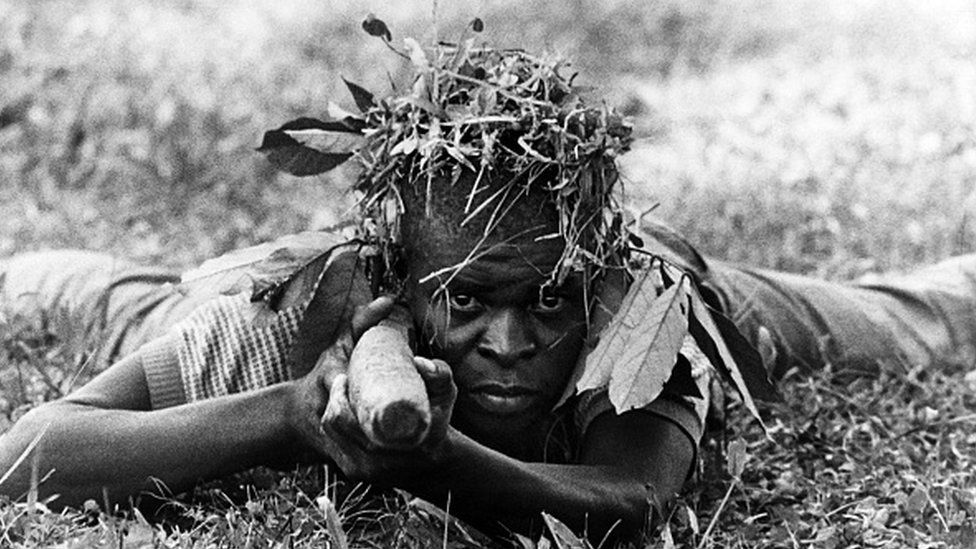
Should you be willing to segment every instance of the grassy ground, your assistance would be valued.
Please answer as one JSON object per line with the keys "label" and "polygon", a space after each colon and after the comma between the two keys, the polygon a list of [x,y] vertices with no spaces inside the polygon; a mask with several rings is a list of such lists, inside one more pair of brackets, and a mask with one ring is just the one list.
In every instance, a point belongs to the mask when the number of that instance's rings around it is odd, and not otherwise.
{"label": "grassy ground", "polygon": [[[533,0],[442,4],[438,12],[440,35],[449,39],[473,15],[482,16],[496,44],[554,48],[575,57],[583,80],[597,85],[632,117],[642,141],[624,161],[633,208],[664,219],[713,256],[842,280],[880,269],[899,269],[976,249],[976,36],[972,6],[947,0],[923,11],[910,2],[688,1],[541,2]],[[329,2],[294,1],[272,8],[246,2],[0,1],[0,252],[70,246],[103,250],[181,268],[231,249],[303,228],[328,226],[344,215],[350,203],[341,176],[304,181],[275,174],[253,150],[263,131],[297,115],[321,113],[330,99],[349,105],[340,75],[381,93],[401,71],[398,60],[358,29],[362,15],[371,10],[389,22],[395,34],[431,38],[431,3]],[[711,464],[650,544],[714,547],[971,546],[976,518],[976,482],[970,476],[975,456],[973,383],[963,371],[917,371],[848,385],[829,375],[784,383],[788,404],[770,413],[771,441],[734,413],[724,437],[742,437],[752,457],[740,481],[730,479],[717,451],[707,451]],[[97,510],[59,515],[34,511],[30,500],[0,503],[0,542],[32,546],[82,535],[79,547],[101,539],[183,546],[314,546],[337,535],[324,518],[331,507],[320,496],[330,494],[354,545],[441,546],[441,525],[429,510],[398,495],[378,506],[353,505],[343,490],[333,494],[320,470],[280,478],[257,474],[204,489],[169,506],[167,528]],[[62,367],[72,359],[35,327],[7,322],[0,333],[7,367],[0,378],[6,421],[38,402],[58,396],[72,380]],[[451,545],[465,538],[451,527]]]}

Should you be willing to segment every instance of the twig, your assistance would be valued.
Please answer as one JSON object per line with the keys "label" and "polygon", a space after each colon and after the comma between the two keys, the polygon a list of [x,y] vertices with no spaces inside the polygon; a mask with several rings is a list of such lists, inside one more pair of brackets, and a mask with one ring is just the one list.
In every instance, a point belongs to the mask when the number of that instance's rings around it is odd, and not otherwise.
{"label": "twig", "polygon": [[972,421],[976,421],[976,414],[969,414],[965,415],[914,427],[895,435],[895,438],[901,438],[915,433],[920,431],[952,425],[954,424]]}
{"label": "twig", "polygon": [[450,521],[450,512],[452,492],[448,491],[446,504],[444,514],[444,519],[443,540],[442,549],[447,549],[448,545],[448,537]]}
{"label": "twig", "polygon": [[932,507],[940,521],[946,532],[948,532],[950,528],[945,518],[940,510],[932,498],[929,490],[925,487],[924,492],[928,502]]}
{"label": "twig", "polygon": [[796,534],[787,524],[785,528],[787,531],[793,544],[793,547],[798,549],[800,546],[799,540],[797,539]]}
{"label": "twig", "polygon": [[733,478],[733,482],[729,486],[717,510],[711,519],[707,528],[697,546],[697,549],[702,549],[710,538],[712,531],[716,525],[717,521],[724,509],[730,497],[733,490],[738,484],[739,480]]}
{"label": "twig", "polygon": [[509,115],[488,115],[484,116],[462,120],[448,120],[439,122],[441,126],[450,126],[448,127],[498,123],[514,123],[519,120],[517,117]]}
{"label": "twig", "polygon": [[80,378],[90,366],[94,363],[96,354],[93,352],[86,357],[75,370],[67,385],[64,390],[66,392],[70,392]]}
{"label": "twig", "polygon": [[28,362],[30,365],[39,376],[44,385],[58,398],[62,396],[62,392],[61,388],[51,377],[47,372],[35,352],[23,341],[18,341],[17,345],[29,358]]}
{"label": "twig", "polygon": [[0,479],[0,485],[2,485],[23,462],[26,458],[39,443],[52,423],[48,422],[42,427],[40,431],[31,441],[25,449]]}
{"label": "twig", "polygon": [[522,102],[541,107],[549,107],[553,104],[540,100],[532,98],[519,96],[508,91],[500,86],[492,84],[486,81],[466,76],[454,71],[444,69],[442,72],[458,80],[477,85],[483,87],[500,94],[506,98],[518,102]]}
{"label": "twig", "polygon": [[39,469],[40,465],[39,461],[40,455],[40,451],[32,454],[31,463],[29,488],[27,494],[28,525],[32,521],[37,507],[39,491]]}
{"label": "twig", "polygon": [[380,40],[389,50],[401,57],[409,61],[411,59],[408,55],[392,46],[392,44],[384,38]]}
{"label": "twig", "polygon": [[855,505],[860,501],[853,501],[842,505],[828,512],[824,516],[824,518],[828,518]]}
{"label": "twig", "polygon": [[[432,0],[432,21],[434,40],[434,44],[438,44],[440,42],[438,25],[439,7],[438,0]],[[439,72],[435,69],[432,73],[432,81],[431,99],[436,105],[439,101]]]}

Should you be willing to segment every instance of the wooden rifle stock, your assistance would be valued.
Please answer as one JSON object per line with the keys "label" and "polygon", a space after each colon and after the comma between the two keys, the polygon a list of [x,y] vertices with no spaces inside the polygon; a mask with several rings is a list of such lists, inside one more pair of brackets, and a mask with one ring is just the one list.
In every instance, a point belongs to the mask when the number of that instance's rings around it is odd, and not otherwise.
{"label": "wooden rifle stock", "polygon": [[366,436],[379,447],[395,449],[410,449],[420,444],[428,433],[431,421],[431,412],[425,384],[413,363],[414,355],[409,343],[411,322],[405,310],[397,310],[387,319],[366,331],[354,347],[348,366],[348,394],[351,406]]}

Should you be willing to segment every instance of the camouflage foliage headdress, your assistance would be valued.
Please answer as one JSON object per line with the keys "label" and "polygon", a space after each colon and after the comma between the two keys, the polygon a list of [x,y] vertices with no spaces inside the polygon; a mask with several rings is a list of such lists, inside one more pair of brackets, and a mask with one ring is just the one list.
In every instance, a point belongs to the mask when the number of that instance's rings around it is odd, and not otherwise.
{"label": "camouflage foliage headdress", "polygon": [[[358,85],[346,82],[361,114],[352,114],[333,107],[330,120],[299,119],[266,133],[261,148],[278,168],[298,176],[323,173],[347,161],[357,161],[362,168],[354,187],[361,193],[362,237],[377,246],[389,264],[401,245],[404,193],[425,196],[429,206],[436,180],[456,183],[465,172],[476,175],[465,204],[461,225],[478,217],[487,238],[505,212],[501,204],[542,191],[558,217],[558,235],[565,243],[562,257],[550,277],[558,285],[572,270],[586,270],[592,277],[611,264],[622,265],[629,245],[621,210],[614,193],[618,180],[615,158],[630,147],[631,127],[606,104],[587,102],[582,89],[574,85],[566,63],[557,56],[535,56],[521,50],[503,50],[476,44],[473,38],[426,48],[408,37],[403,51],[390,47],[414,67],[408,93],[379,99]],[[372,17],[364,21],[363,28],[389,45],[391,36],[384,23]],[[482,183],[503,180],[502,188],[482,193]],[[476,18],[468,28],[480,31],[483,24]]]}
{"label": "camouflage foliage headdress", "polygon": [[[464,39],[455,44],[438,43],[427,49],[408,37],[403,52],[390,45],[392,37],[384,22],[370,16],[362,27],[411,63],[414,71],[409,93],[378,99],[360,86],[346,82],[360,113],[356,115],[333,106],[328,119],[299,118],[265,134],[260,148],[276,167],[297,176],[320,175],[352,159],[362,167],[353,188],[361,193],[360,238],[390,265],[400,254],[405,197],[421,197],[428,207],[443,187],[475,174],[459,223],[464,224],[477,217],[486,237],[498,226],[506,210],[500,204],[542,194],[555,211],[557,232],[536,238],[560,237],[565,246],[560,260],[549,276],[556,285],[571,271],[583,271],[590,281],[608,269],[621,267],[633,275],[625,296],[620,296],[611,321],[600,332],[599,343],[576,369],[563,398],[576,392],[605,388],[617,412],[644,406],[658,396],[676,368],[676,355],[689,335],[714,368],[738,390],[746,407],[759,419],[752,394],[763,400],[777,400],[778,394],[768,380],[760,358],[730,320],[705,304],[692,274],[647,251],[640,260],[629,256],[639,239],[630,234],[615,193],[619,177],[614,159],[631,145],[631,130],[621,117],[604,104],[590,103],[563,73],[568,66],[557,57],[535,56],[520,50],[499,50]],[[308,307],[327,269],[333,247],[340,245],[334,233],[309,231],[220,257],[183,276],[185,280],[206,280],[237,272],[249,285],[252,301],[275,311],[292,306]],[[298,354],[313,362],[321,348],[308,344]],[[400,282],[387,268],[386,290],[395,290]],[[306,316],[302,328],[312,334],[318,325]],[[491,181],[491,192],[480,194],[479,183]],[[469,28],[479,33],[483,24],[476,18]],[[446,270],[454,272],[464,261]]]}

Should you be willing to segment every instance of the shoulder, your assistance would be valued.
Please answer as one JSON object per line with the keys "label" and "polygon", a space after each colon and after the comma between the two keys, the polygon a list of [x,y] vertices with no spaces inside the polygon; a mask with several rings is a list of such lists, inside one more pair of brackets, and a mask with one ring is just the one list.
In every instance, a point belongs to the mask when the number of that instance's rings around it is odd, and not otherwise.
{"label": "shoulder", "polygon": [[[672,264],[668,266],[656,257],[636,257],[629,274],[620,273],[604,279],[597,291],[591,327],[591,339],[576,367],[578,381],[566,391],[581,390],[574,407],[577,432],[585,439],[598,416],[621,415],[623,411],[634,409],[660,417],[678,426],[697,445],[702,435],[709,402],[712,369],[709,360],[689,331],[690,300],[696,291],[695,276]],[[685,276],[684,299],[678,292],[668,298],[662,294],[668,289],[678,289],[677,282]]]}
{"label": "shoulder", "polygon": [[669,226],[659,221],[644,218],[641,222],[637,235],[643,242],[643,248],[648,252],[662,257],[698,277],[704,277],[708,270],[708,263],[705,258],[685,237]]}
{"label": "shoulder", "polygon": [[152,408],[151,396],[144,367],[144,352],[140,350],[127,356],[114,364],[83,386],[61,400],[66,403],[79,404],[104,409],[148,410]]}
{"label": "shoulder", "polygon": [[168,335],[172,340],[186,398],[191,401],[256,389],[303,375],[313,366],[319,355],[335,341],[356,307],[371,298],[364,260],[360,253],[361,244],[353,241],[332,246],[304,249],[278,247],[262,261],[238,272],[238,277],[249,277],[246,290],[232,295],[219,295],[208,300],[172,328]]}
{"label": "shoulder", "polygon": [[[708,360],[699,349],[691,337],[686,337],[672,369],[669,377],[657,396],[647,404],[635,409],[662,418],[678,426],[697,445],[703,436],[711,395],[711,386],[714,378]],[[597,424],[595,419],[607,415],[619,415],[611,401],[608,388],[604,386],[582,392],[575,401],[574,414],[576,432],[584,439],[592,428]]]}

